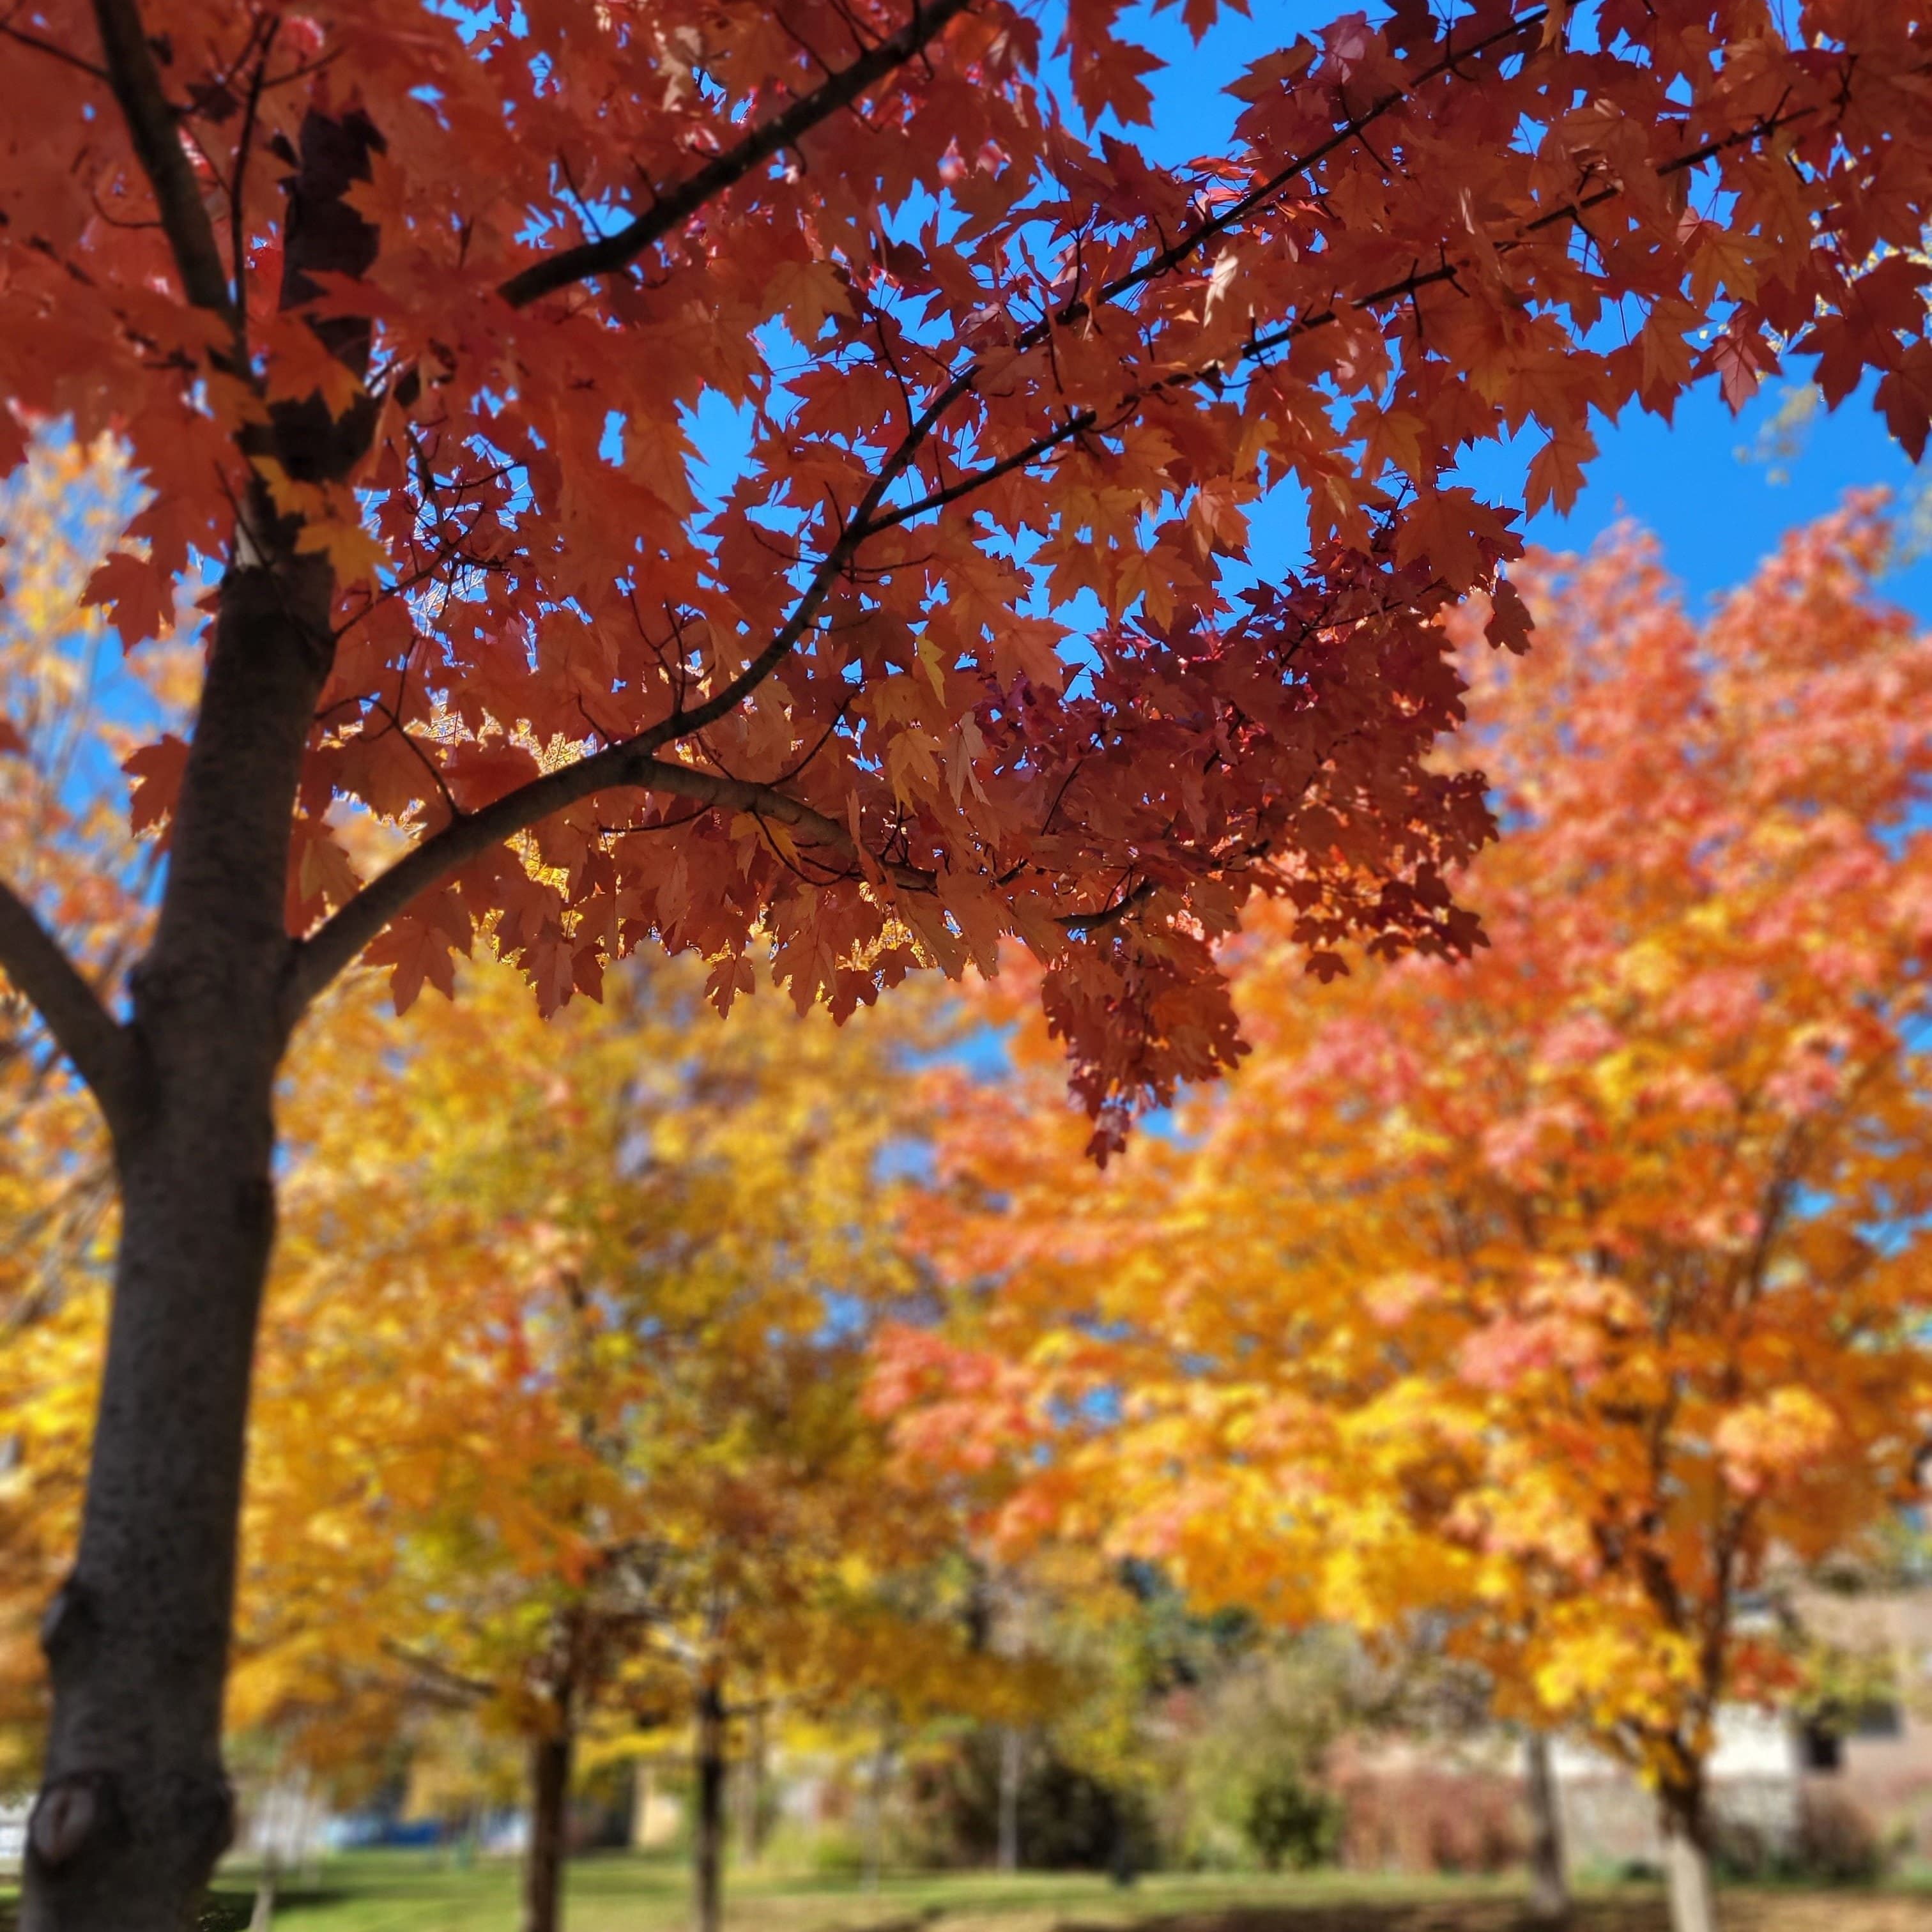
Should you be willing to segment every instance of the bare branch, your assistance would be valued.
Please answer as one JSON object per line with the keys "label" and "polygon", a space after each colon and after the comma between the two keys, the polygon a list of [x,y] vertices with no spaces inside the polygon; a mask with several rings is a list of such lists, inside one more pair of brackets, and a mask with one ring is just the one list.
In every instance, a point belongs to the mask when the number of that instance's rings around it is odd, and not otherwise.
{"label": "bare branch", "polygon": [[92,1092],[110,1129],[118,1135],[126,1124],[131,1101],[132,1052],[127,1031],[112,1018],[94,992],[26,901],[0,880],[0,968],[36,1009],[57,1044]]}
{"label": "bare branch", "polygon": [[483,1702],[497,1694],[497,1687],[482,1680],[467,1676],[431,1656],[397,1640],[385,1638],[380,1646],[385,1653],[417,1676],[424,1690],[460,1706]]}
{"label": "bare branch", "polygon": [[523,307],[582,280],[622,269],[656,242],[676,230],[714,198],[854,101],[875,82],[885,78],[927,44],[970,4],[971,0],[916,0],[905,26],[706,164],[686,180],[656,194],[650,207],[615,234],[566,249],[530,266],[502,284],[500,292],[515,307]]}
{"label": "bare branch", "polygon": [[[237,334],[245,351],[247,326],[247,237],[244,190],[267,66],[280,24],[278,19],[269,21],[248,90],[244,116],[232,165],[230,186],[230,254]],[[250,45],[256,36],[251,30]]]}
{"label": "bare branch", "polygon": [[109,78],[104,70],[54,42],[14,26],[11,22],[22,9],[17,6],[0,25],[0,35],[83,72],[98,81],[106,81]]}
{"label": "bare branch", "polygon": [[94,10],[103,44],[109,80],[138,158],[152,189],[184,292],[191,304],[232,322],[234,311],[226,273],[222,264],[213,229],[180,136],[176,114],[165,94],[136,0],[94,0]]}
{"label": "bare branch", "polygon": [[1155,880],[1144,879],[1107,905],[1094,912],[1061,916],[1057,922],[1070,932],[1088,934],[1123,920],[1159,890]]}

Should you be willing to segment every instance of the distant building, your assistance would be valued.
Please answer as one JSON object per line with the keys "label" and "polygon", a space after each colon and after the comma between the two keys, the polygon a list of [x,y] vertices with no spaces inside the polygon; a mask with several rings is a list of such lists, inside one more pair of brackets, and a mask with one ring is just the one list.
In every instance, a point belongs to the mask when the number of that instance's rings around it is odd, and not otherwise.
{"label": "distant building", "polygon": [[1888,1690],[1798,1732],[1798,1775],[1815,1808],[1837,1807],[1864,1820],[1885,1846],[1932,1858],[1932,1586],[1913,1590],[1843,1596],[1817,1590],[1804,1594],[1796,1606],[1802,1623],[1816,1639],[1882,1665]]}
{"label": "distant building", "polygon": [[[1801,1745],[1796,1726],[1783,1714],[1736,1706],[1720,1712],[1708,1772],[1712,1811],[1720,1828],[1735,1842],[1774,1856],[1795,1854],[1800,1843],[1804,1819]],[[1566,1853],[1574,1869],[1660,1868],[1664,1851],[1655,1800],[1624,1765],[1608,1755],[1566,1738],[1557,1739],[1551,1755],[1562,1808]]]}
{"label": "distant building", "polygon": [[[1807,1590],[1792,1605],[1809,1635],[1861,1661],[1871,1680],[1892,1688],[1846,1708],[1810,1715],[1737,1705],[1720,1711],[1708,1772],[1711,1806],[1722,1856],[1746,1867],[1792,1864],[1852,1876],[1880,1857],[1906,1854],[1932,1860],[1932,1588],[1844,1595]],[[1520,1742],[1498,1731],[1447,1740],[1401,1737],[1358,1740],[1336,1754],[1330,1774],[1346,1811],[1343,1855],[1350,1864],[1369,1869],[1496,1870],[1520,1857],[1527,1840]],[[1577,1872],[1660,1867],[1664,1853],[1654,1798],[1622,1761],[1570,1738],[1558,1738],[1552,1753],[1568,1861]]]}

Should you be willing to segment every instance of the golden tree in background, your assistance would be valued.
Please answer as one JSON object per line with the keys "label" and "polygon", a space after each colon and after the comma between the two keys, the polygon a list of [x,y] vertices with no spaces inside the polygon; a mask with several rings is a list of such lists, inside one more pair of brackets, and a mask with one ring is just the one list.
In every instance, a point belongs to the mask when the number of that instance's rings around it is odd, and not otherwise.
{"label": "golden tree in background", "polygon": [[972,1646],[964,1524],[945,1493],[908,1474],[862,1403],[868,1347],[881,1316],[908,1306],[919,1280],[897,1244],[891,1163],[910,1136],[900,1057],[920,1040],[874,1014],[839,1028],[766,998],[742,1006],[728,1027],[704,1003],[704,974],[665,964],[613,973],[600,1007],[574,1006],[546,1026],[509,976],[477,971],[399,1024],[371,976],[353,980],[317,1018],[312,1070],[284,1108],[292,1162],[258,1390],[233,1720],[294,1725],[311,1754],[412,1702],[471,1708],[526,1751],[532,1826],[524,1923],[536,1932],[555,1925],[573,1757],[682,1731],[693,1754],[699,1918],[708,1929],[718,1914],[727,1762],[768,1719],[972,1708],[1024,1695],[1023,1673]]}

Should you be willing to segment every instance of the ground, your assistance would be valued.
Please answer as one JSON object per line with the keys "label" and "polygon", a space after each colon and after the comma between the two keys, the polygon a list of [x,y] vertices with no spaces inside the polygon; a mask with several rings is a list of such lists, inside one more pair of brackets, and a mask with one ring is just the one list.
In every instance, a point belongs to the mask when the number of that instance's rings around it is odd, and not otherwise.
{"label": "ground", "polygon": [[[1525,1932],[1519,1887],[1514,1881],[1384,1880],[1351,1874],[1277,1878],[1155,1875],[1123,1892],[1100,1877],[1027,1874],[1006,1878],[980,1874],[890,1880],[870,1894],[851,1880],[748,1876],[730,1887],[728,1932],[1106,1932],[1129,1926],[1143,1932]],[[273,1921],[276,1932],[516,1932],[515,1874],[507,1866],[459,1868],[433,1855],[377,1852],[331,1860],[317,1886],[286,1894]],[[1720,1898],[1722,1932],[1932,1932],[1932,1889],[1814,1892],[1734,1889]],[[683,1932],[689,1921],[685,1873],[669,1862],[614,1856],[581,1858],[570,1868],[568,1932]],[[1572,1932],[1666,1932],[1664,1902],[1655,1888],[1634,1886],[1586,1892]],[[244,1873],[225,1880],[206,1932],[236,1932],[248,1924],[250,1897]]]}

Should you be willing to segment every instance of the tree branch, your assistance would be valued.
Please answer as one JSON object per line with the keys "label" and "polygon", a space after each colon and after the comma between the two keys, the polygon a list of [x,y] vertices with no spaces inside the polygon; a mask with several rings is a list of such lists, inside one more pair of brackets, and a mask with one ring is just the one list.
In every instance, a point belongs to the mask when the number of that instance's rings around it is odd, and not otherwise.
{"label": "tree branch", "polygon": [[[368,885],[292,952],[285,997],[284,1024],[291,1028],[315,995],[421,892],[484,850],[598,790],[623,785],[656,784],[682,796],[706,798],[689,786],[739,784],[680,764],[660,763],[653,754],[667,744],[698,733],[731,712],[770,677],[803,636],[862,542],[880,527],[874,520],[889,490],[906,471],[957,389],[950,385],[915,423],[878,472],[778,632],[743,670],[700,704],[676,711],[639,734],[526,783],[488,806],[444,826]],[[759,787],[760,811],[802,826],[808,812],[829,842],[857,860],[860,856],[845,829],[782,794]],[[890,868],[880,863],[881,872],[930,880],[906,868]],[[706,802],[734,802],[722,792]]]}
{"label": "tree branch", "polygon": [[10,14],[6,21],[0,22],[0,37],[8,38],[86,74],[97,81],[106,82],[109,77],[104,70],[54,42],[12,26],[14,14]]}
{"label": "tree branch", "polygon": [[657,759],[649,746],[652,733],[603,749],[519,788],[493,804],[458,818],[422,842],[292,950],[284,1007],[285,1023],[292,1026],[310,1002],[412,900],[473,858],[541,820],[601,790],[632,787],[686,798],[708,807],[734,809],[795,828],[855,868],[868,868],[908,890],[931,891],[932,874],[863,854],[846,826],[775,787]]}
{"label": "tree branch", "polygon": [[434,1693],[461,1707],[486,1701],[498,1695],[499,1688],[487,1682],[466,1676],[398,1640],[384,1639],[380,1647],[385,1653],[436,1688]]}
{"label": "tree branch", "polygon": [[906,25],[772,118],[762,124],[682,183],[655,195],[650,208],[613,235],[560,251],[523,269],[502,284],[499,292],[514,307],[523,307],[580,280],[622,269],[657,241],[682,225],[710,200],[788,147],[795,147],[806,134],[856,99],[871,84],[888,76],[936,36],[970,4],[970,0],[915,0]]}
{"label": "tree branch", "polygon": [[107,76],[138,158],[152,189],[184,290],[190,303],[232,322],[235,310],[213,229],[180,136],[175,112],[164,92],[136,0],[94,0],[94,10],[105,54]]}
{"label": "tree branch", "polygon": [[118,1136],[128,1122],[131,1080],[131,1050],[127,1031],[115,1021],[65,952],[25,899],[0,880],[0,967],[34,1007],[61,1049],[92,1093],[111,1130]]}
{"label": "tree branch", "polygon": [[[1335,129],[1330,135],[1142,263],[1104,284],[1090,298],[1076,294],[1052,319],[1060,327],[1082,319],[1097,304],[1111,302],[1178,267],[1189,257],[1282,193],[1289,183],[1307,172],[1433,80],[1457,73],[1459,64],[1518,38],[1546,20],[1547,8],[1539,8],[1515,17],[1469,46],[1452,52]],[[1014,347],[1023,349],[1047,338],[1052,324],[1043,319],[1015,339]]]}

